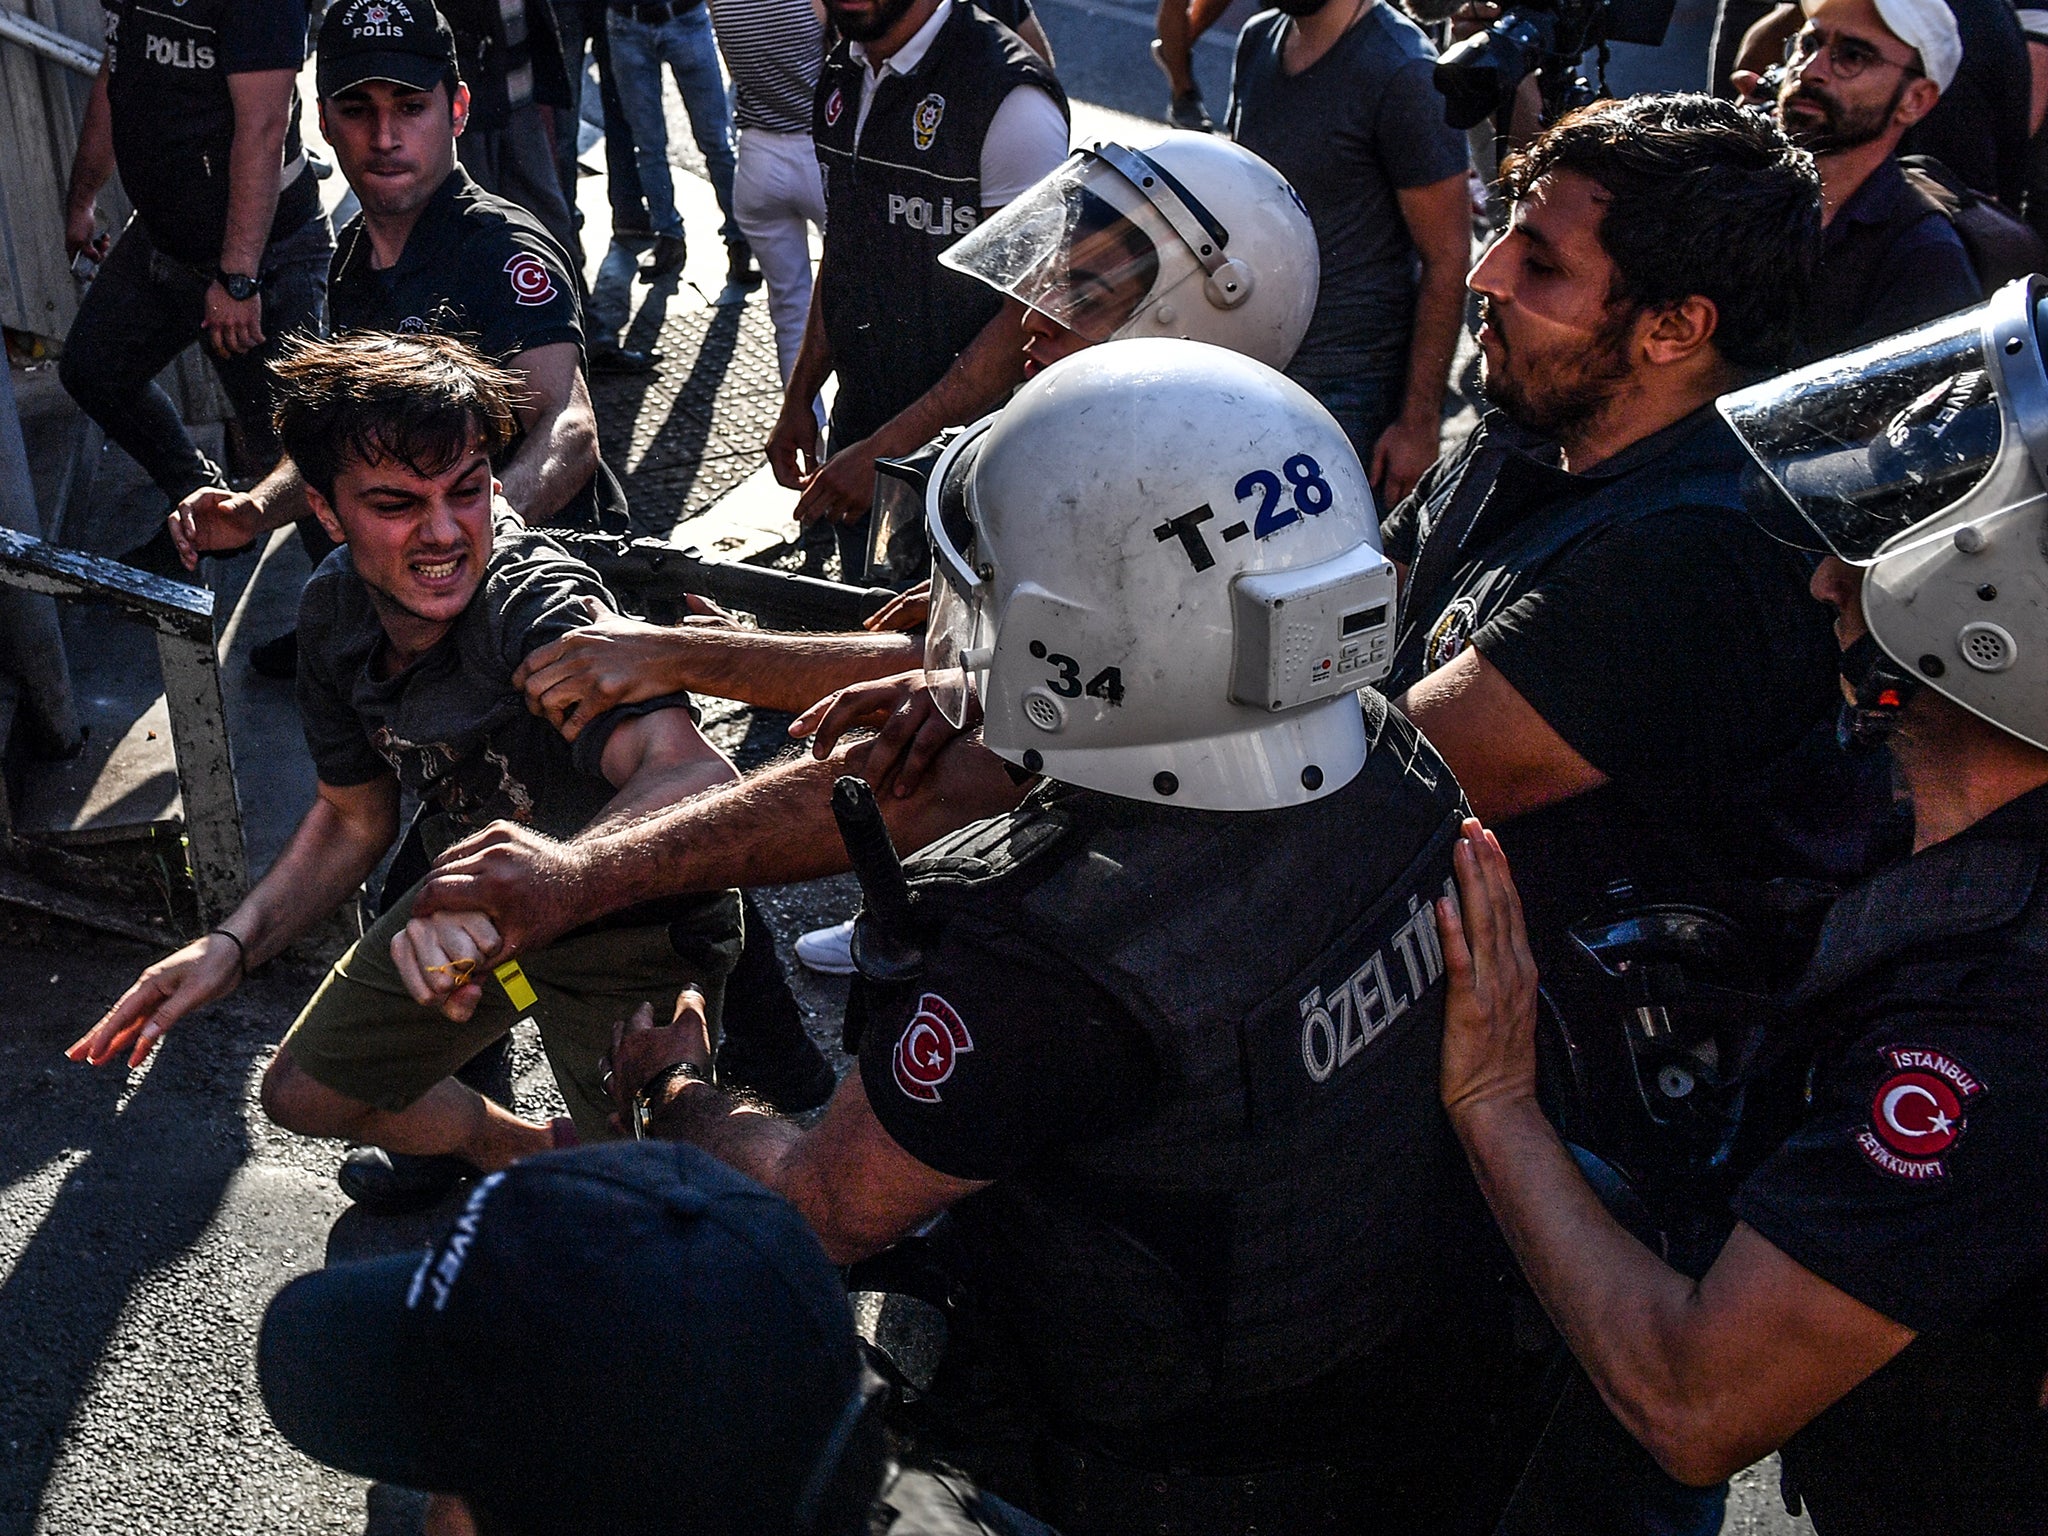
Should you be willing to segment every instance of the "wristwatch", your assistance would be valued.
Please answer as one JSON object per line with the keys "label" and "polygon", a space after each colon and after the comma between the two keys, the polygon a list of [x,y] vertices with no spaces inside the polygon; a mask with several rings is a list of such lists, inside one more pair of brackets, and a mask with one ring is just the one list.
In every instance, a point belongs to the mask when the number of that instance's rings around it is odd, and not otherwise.
{"label": "wristwatch", "polygon": [[636,1091],[632,1105],[632,1129],[636,1140],[652,1139],[651,1122],[662,1092],[673,1079],[680,1078],[690,1081],[709,1084],[710,1078],[693,1063],[682,1060],[659,1071]]}
{"label": "wristwatch", "polygon": [[259,281],[253,276],[234,273],[221,269],[216,272],[216,279],[230,298],[237,302],[245,302],[256,296],[259,291]]}

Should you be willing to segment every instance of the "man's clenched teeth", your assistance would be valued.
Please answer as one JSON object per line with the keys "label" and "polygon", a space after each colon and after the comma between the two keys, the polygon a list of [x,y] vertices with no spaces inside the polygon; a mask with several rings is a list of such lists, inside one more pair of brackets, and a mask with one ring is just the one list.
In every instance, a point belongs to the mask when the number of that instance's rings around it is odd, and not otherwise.
{"label": "man's clenched teeth", "polygon": [[410,567],[414,574],[428,582],[440,582],[452,577],[461,564],[462,556],[458,554],[439,562],[413,561]]}

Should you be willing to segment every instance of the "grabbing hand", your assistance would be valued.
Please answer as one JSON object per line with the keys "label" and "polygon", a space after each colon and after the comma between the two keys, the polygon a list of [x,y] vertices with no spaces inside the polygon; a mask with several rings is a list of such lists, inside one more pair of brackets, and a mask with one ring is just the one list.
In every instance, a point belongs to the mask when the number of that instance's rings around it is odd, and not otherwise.
{"label": "grabbing hand", "polygon": [[873,500],[876,451],[868,438],[833,453],[807,480],[793,514],[798,523],[807,526],[820,521],[852,525],[860,522],[867,516]]}
{"label": "grabbing hand", "polygon": [[883,633],[908,631],[923,625],[929,616],[931,583],[929,578],[899,593],[874,614],[862,620],[862,628],[870,632]]}
{"label": "grabbing hand", "polygon": [[971,696],[966,727],[954,728],[936,707],[925,672],[909,671],[892,677],[850,686],[816,702],[788,727],[793,740],[814,734],[813,755],[820,760],[827,758],[847,730],[872,727],[878,734],[849,757],[848,766],[861,774],[878,794],[892,788],[898,798],[914,793],[934,756],[978,721],[979,709]]}
{"label": "grabbing hand", "polygon": [[689,645],[688,633],[608,612],[593,598],[583,599],[592,622],[532,652],[513,673],[513,684],[525,691],[529,710],[545,718],[573,743],[589,723],[614,707],[662,696],[678,687],[664,672],[677,647]]}
{"label": "grabbing hand", "polygon": [[162,1035],[186,1013],[231,993],[242,979],[242,951],[234,941],[218,934],[206,935],[146,969],[103,1018],[65,1052],[70,1060],[100,1067],[123,1050],[130,1050],[128,1066],[137,1068],[148,1056]]}
{"label": "grabbing hand", "polygon": [[712,1060],[703,996],[693,986],[679,993],[670,1025],[656,1026],[652,1006],[643,1002],[629,1019],[614,1024],[611,1050],[601,1063],[604,1083],[618,1109],[617,1128],[629,1133],[633,1100],[642,1087],[667,1067],[686,1061],[709,1074]]}
{"label": "grabbing hand", "polygon": [[514,823],[498,821],[445,851],[413,903],[414,920],[443,912],[474,913],[486,917],[499,936],[499,953],[522,953],[541,947],[556,937],[609,910],[583,889],[589,873],[576,848]]}
{"label": "grabbing hand", "polygon": [[1492,1104],[1534,1100],[1536,1089],[1535,1031],[1537,1016],[1538,976],[1520,903],[1504,853],[1495,835],[1469,817],[1453,856],[1459,898],[1437,900],[1438,934],[1448,979],[1442,1059],[1441,1098],[1454,1122],[1464,1113]]}
{"label": "grabbing hand", "polygon": [[482,981],[475,976],[502,951],[501,939],[494,925],[482,913],[444,911],[424,917],[414,916],[390,943],[391,957],[407,990],[418,1004],[434,1007],[451,1020],[462,1022],[471,1018],[483,997]]}
{"label": "grabbing hand", "polygon": [[201,554],[238,550],[247,546],[262,532],[262,506],[252,494],[207,485],[188,494],[169,515],[167,527],[186,569],[197,570]]}
{"label": "grabbing hand", "polygon": [[809,404],[794,409],[785,404],[765,444],[766,456],[775,480],[785,488],[802,490],[817,471],[821,460],[821,435],[817,420]]}

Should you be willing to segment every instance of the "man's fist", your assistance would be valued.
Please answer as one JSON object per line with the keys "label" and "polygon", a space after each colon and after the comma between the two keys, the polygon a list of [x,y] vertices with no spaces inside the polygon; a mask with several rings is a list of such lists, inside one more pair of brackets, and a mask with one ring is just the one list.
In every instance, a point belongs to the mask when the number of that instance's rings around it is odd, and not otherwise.
{"label": "man's fist", "polygon": [[262,531],[262,508],[253,495],[210,486],[200,488],[187,495],[169,515],[167,527],[186,569],[197,570],[201,554],[239,551],[249,545]]}

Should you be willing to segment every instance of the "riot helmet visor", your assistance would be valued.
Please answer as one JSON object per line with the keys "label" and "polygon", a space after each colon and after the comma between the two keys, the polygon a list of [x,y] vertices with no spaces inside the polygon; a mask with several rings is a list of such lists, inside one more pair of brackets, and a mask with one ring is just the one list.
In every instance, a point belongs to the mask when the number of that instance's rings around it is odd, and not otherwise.
{"label": "riot helmet visor", "polygon": [[1984,310],[1977,307],[1721,398],[1717,407],[1757,462],[1829,551],[1854,564],[1868,564],[1893,540],[1956,502],[1983,483],[1998,462],[2005,429],[1994,371],[1985,353]]}
{"label": "riot helmet visor", "polygon": [[1085,150],[1074,153],[1059,169],[985,221],[940,256],[942,264],[972,276],[1027,305],[1093,343],[1122,334],[1145,309],[1202,266],[1197,257],[1145,193],[1099,153]]}
{"label": "riot helmet visor", "polygon": [[931,601],[927,625],[924,667],[934,703],[953,728],[965,728],[975,671],[985,671],[988,664],[985,604],[990,584],[975,563],[977,541],[967,498],[968,479],[992,418],[986,419],[957,438],[933,467],[925,492],[926,530],[932,553]]}

